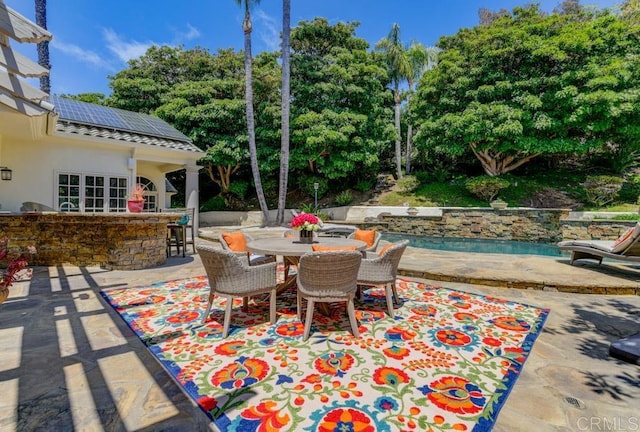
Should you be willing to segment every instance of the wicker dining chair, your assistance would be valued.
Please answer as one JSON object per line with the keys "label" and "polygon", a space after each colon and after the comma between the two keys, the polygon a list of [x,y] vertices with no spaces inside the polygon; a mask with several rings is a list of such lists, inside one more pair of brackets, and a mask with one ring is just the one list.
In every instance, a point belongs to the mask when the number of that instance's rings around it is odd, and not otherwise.
{"label": "wicker dining chair", "polygon": [[376,286],[384,285],[387,305],[389,316],[393,318],[394,314],[393,302],[399,303],[399,299],[396,288],[397,269],[402,256],[408,245],[409,240],[404,240],[399,242],[390,244],[381,249],[379,253],[371,252],[366,252],[366,257],[362,259],[357,278],[357,285]]}
{"label": "wicker dining chair", "polygon": [[270,323],[276,323],[276,263],[272,262],[259,265],[250,266],[242,259],[232,252],[207,245],[198,245],[197,249],[209,280],[210,289],[207,307],[202,322],[203,326],[208,318],[215,294],[226,298],[226,307],[223,328],[223,338],[227,337],[230,324],[230,320],[234,298],[242,297],[245,308],[248,302],[248,297],[264,293],[270,293]]}
{"label": "wicker dining chair", "polygon": [[309,336],[314,312],[314,306],[316,302],[333,302],[346,301],[347,311],[353,335],[359,337],[358,325],[355,316],[354,299],[357,288],[357,277],[362,257],[362,253],[358,251],[323,251],[303,254],[300,259],[298,267],[297,285],[298,289],[297,303],[298,319],[302,320],[302,298],[307,300],[307,307],[303,339],[307,340]]}

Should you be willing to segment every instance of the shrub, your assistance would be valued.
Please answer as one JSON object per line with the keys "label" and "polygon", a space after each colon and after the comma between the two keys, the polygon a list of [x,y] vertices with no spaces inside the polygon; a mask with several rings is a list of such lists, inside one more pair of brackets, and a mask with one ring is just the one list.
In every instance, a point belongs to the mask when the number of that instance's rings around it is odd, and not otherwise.
{"label": "shrub", "polygon": [[207,211],[219,211],[226,210],[227,206],[226,207],[224,196],[219,195],[209,199],[200,206],[200,211],[206,212]]}
{"label": "shrub", "polygon": [[360,192],[366,192],[374,188],[374,182],[373,182],[369,180],[359,180],[355,186],[355,189]]}
{"label": "shrub", "polygon": [[324,222],[325,221],[330,220],[330,215],[324,212],[320,211],[319,210],[317,215],[320,220]]}
{"label": "shrub", "polygon": [[420,185],[420,183],[417,177],[410,175],[402,178],[397,181],[398,186],[400,191],[406,193],[410,193],[416,190]]}
{"label": "shrub", "polygon": [[588,201],[597,206],[601,207],[612,202],[616,199],[624,181],[621,177],[602,175],[597,176],[588,176],[583,185],[586,195]]}
{"label": "shrub", "polygon": [[315,208],[314,204],[301,204],[299,208],[300,212],[309,213],[313,213],[315,212]]}
{"label": "shrub", "polygon": [[493,200],[501,190],[506,188],[511,184],[508,180],[498,177],[484,176],[480,176],[467,180],[465,183],[465,187],[471,194],[489,201]]}
{"label": "shrub", "polygon": [[242,199],[244,199],[246,195],[249,188],[249,183],[245,181],[233,181],[229,186],[229,192],[233,194]]}
{"label": "shrub", "polygon": [[352,202],[353,198],[351,192],[348,190],[346,190],[341,192],[336,196],[335,203],[338,206],[344,206],[348,205]]}
{"label": "shrub", "polygon": [[314,183],[318,183],[318,198],[325,196],[329,190],[328,180],[324,178],[314,177],[306,177],[298,183],[300,188],[310,197],[314,197],[315,195]]}

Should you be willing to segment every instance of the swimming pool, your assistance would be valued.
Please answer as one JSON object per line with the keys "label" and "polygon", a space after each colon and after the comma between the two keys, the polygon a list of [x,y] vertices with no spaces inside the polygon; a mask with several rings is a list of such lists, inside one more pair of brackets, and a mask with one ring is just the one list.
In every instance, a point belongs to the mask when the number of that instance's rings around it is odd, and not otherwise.
{"label": "swimming pool", "polygon": [[567,254],[559,250],[556,245],[550,244],[527,242],[491,239],[454,238],[446,237],[431,237],[406,234],[384,233],[381,239],[391,242],[395,242],[406,239],[410,241],[409,246],[428,249],[467,252],[488,253],[511,254],[538,255],[549,256],[562,256]]}

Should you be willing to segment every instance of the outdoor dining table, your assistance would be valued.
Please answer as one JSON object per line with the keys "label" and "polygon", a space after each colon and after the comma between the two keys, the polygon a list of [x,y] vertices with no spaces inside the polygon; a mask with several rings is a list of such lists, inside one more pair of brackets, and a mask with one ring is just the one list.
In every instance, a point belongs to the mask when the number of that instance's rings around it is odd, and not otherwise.
{"label": "outdoor dining table", "polygon": [[[289,275],[288,270],[290,265],[298,266],[299,258],[306,253],[313,252],[312,244],[330,247],[342,247],[355,246],[358,251],[364,250],[368,245],[364,242],[359,240],[335,237],[316,237],[311,244],[301,242],[296,238],[264,238],[251,241],[247,245],[248,251],[253,254],[265,255],[282,256],[285,266],[285,271],[284,282],[278,285],[277,291],[279,293],[288,288],[295,285],[297,274]],[[326,315],[330,314],[326,303],[320,303],[318,306],[319,310]]]}

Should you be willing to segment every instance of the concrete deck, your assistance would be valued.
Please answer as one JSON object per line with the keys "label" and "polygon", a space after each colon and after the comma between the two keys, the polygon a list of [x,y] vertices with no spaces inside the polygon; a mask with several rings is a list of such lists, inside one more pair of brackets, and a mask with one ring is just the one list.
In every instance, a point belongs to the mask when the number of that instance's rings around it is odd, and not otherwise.
{"label": "concrete deck", "polygon": [[[18,282],[12,289],[10,298],[0,306],[0,418],[0,431],[68,430],[147,431],[210,430],[211,426],[207,418],[183,393],[116,313],[100,298],[99,291],[106,287],[143,285],[170,279],[201,275],[204,271],[197,255],[170,258],[165,265],[152,269],[132,271],[107,271],[97,268],[59,267],[37,268],[31,281]],[[608,357],[608,347],[613,340],[640,332],[640,299],[639,295],[581,294],[585,292],[616,292],[619,287],[637,292],[640,270],[619,264],[570,266],[565,259],[500,255],[487,255],[432,252],[410,248],[402,259],[402,273],[449,280],[445,282],[426,279],[431,283],[469,292],[485,294],[551,309],[550,315],[515,386],[498,418],[495,431],[572,431],[637,430],[640,426],[640,367]],[[253,237],[280,235],[278,230],[251,230]],[[578,293],[561,292],[557,290],[573,290]]]}

